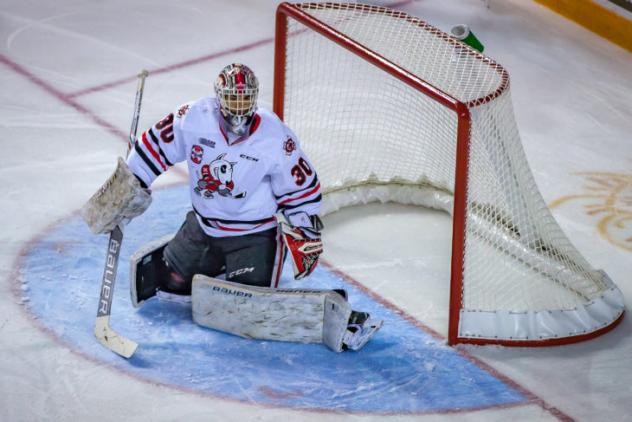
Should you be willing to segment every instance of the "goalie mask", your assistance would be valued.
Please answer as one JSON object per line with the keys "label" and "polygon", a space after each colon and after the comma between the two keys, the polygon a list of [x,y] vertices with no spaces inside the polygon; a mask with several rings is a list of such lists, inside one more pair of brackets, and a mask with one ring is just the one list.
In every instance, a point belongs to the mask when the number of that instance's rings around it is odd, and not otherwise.
{"label": "goalie mask", "polygon": [[258,81],[253,71],[245,65],[236,63],[226,66],[220,73],[214,85],[215,92],[219,103],[220,111],[230,131],[238,135],[244,134],[256,110],[256,104],[258,92]]}

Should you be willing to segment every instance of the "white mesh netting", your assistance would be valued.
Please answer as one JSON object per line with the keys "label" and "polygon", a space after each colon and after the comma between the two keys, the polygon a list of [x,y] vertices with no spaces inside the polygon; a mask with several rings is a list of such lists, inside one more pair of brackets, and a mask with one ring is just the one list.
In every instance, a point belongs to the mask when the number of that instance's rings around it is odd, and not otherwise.
{"label": "white mesh netting", "polygon": [[[379,7],[328,4],[296,4],[301,10],[362,46],[468,106],[471,116],[461,317],[469,313],[530,313],[555,310],[574,311],[599,298],[613,286],[603,274],[593,269],[569,242],[551,215],[535,184],[520,142],[511,104],[508,75],[500,66],[425,23],[403,13]],[[439,207],[452,211],[445,203],[455,191],[457,116],[455,112],[289,16],[285,54],[284,119],[297,134],[304,149],[317,169],[326,198],[335,199],[326,209],[341,207],[340,192],[357,200],[342,199],[342,206],[374,199],[430,204],[425,200],[430,192],[444,199]],[[543,338],[560,335],[537,331],[509,334],[511,338]],[[564,329],[566,335],[582,334],[606,323],[602,321],[586,327]],[[372,192],[369,186],[386,186],[400,198]],[[484,331],[461,334],[476,337],[490,336]],[[415,187],[425,194],[416,199]],[[360,193],[350,193],[352,187],[360,187]],[[605,316],[610,324],[614,315]]]}

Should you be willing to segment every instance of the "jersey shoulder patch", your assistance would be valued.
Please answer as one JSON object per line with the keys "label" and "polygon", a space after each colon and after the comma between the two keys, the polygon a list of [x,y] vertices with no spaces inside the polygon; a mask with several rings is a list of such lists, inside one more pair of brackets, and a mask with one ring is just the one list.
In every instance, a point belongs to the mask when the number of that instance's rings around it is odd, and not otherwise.
{"label": "jersey shoulder patch", "polygon": [[189,103],[185,103],[179,107],[177,112],[176,115],[177,118],[181,118],[189,111],[191,104]]}

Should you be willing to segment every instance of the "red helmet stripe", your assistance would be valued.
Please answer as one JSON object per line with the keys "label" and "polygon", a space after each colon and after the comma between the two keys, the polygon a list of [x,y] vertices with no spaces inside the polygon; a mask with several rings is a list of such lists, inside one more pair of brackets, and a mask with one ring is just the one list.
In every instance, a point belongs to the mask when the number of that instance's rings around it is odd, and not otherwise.
{"label": "red helmet stripe", "polygon": [[245,92],[244,91],[246,87],[246,79],[244,74],[240,69],[234,76],[235,87],[239,93]]}
{"label": "red helmet stripe", "polygon": [[245,84],[245,78],[244,74],[240,71],[239,72],[235,74],[235,81],[236,85],[240,85]]}

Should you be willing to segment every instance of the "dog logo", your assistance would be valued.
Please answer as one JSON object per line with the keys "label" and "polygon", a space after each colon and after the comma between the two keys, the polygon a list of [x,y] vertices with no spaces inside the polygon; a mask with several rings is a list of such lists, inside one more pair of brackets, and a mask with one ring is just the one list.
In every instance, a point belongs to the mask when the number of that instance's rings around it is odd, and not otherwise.
{"label": "dog logo", "polygon": [[246,192],[242,192],[238,194],[234,194],[233,169],[237,162],[230,162],[224,158],[227,153],[222,153],[214,160],[209,163],[202,166],[197,185],[194,190],[197,194],[210,199],[214,198],[214,193],[224,197],[231,197],[236,199],[240,199],[246,197]]}

